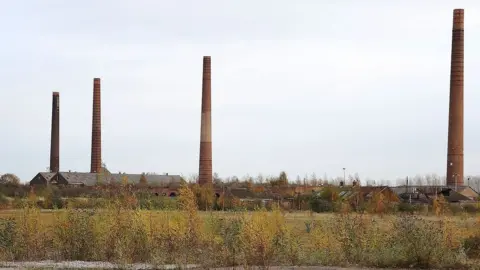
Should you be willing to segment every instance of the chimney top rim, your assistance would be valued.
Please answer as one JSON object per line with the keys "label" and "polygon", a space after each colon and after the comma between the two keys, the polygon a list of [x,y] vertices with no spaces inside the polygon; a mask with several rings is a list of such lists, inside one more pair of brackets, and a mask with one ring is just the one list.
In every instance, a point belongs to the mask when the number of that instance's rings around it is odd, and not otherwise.
{"label": "chimney top rim", "polygon": [[53,93],[52,91],[52,95],[57,96],[59,96],[59,92],[58,91],[54,91]]}

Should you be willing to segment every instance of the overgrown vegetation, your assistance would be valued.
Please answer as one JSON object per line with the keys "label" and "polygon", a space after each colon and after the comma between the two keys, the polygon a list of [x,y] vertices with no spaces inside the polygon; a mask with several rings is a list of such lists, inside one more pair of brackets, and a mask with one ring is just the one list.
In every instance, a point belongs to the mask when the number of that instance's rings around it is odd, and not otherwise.
{"label": "overgrown vegetation", "polygon": [[[257,208],[255,212],[233,212],[197,211],[198,207],[209,210],[215,208],[215,199],[209,200],[203,205],[197,204],[203,195],[197,190],[185,185],[180,188],[178,198],[169,198],[171,210],[151,211],[152,205],[163,203],[158,196],[134,193],[127,188],[121,189],[98,208],[82,209],[70,201],[64,205],[64,209],[45,213],[37,202],[37,195],[32,192],[22,209],[0,219],[0,260],[99,260],[123,263],[146,262],[157,264],[200,264],[204,267],[241,265],[246,266],[256,265],[266,267],[272,265],[357,265],[377,267],[463,268],[473,264],[479,258],[480,220],[465,217],[461,219],[452,217],[447,206],[438,203],[435,219],[408,214],[382,216],[347,212],[330,215],[308,215],[296,216],[288,213],[273,205],[270,212],[264,207]],[[54,206],[58,204],[54,190],[47,191],[48,199],[43,202]]]}

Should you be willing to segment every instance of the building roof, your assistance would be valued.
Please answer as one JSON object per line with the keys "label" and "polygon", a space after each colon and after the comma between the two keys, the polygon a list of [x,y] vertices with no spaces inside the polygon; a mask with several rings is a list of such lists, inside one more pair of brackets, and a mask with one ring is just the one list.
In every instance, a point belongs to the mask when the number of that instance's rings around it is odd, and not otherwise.
{"label": "building roof", "polygon": [[407,194],[414,193],[432,194],[436,194],[444,189],[446,189],[449,187],[445,186],[429,186],[414,185],[410,186],[403,186],[391,187],[392,191],[399,195],[407,193]]}
{"label": "building roof", "polygon": [[450,188],[446,189],[445,189],[440,192],[448,202],[455,202],[470,201],[472,200],[468,197]]}
{"label": "building roof", "polygon": [[[180,175],[170,175],[144,174],[148,185],[153,186],[179,186],[181,182],[182,178]],[[124,177],[127,177],[129,184],[139,184],[142,174],[133,174],[119,173],[111,174],[111,180],[115,181],[122,184]]]}
{"label": "building roof", "polygon": [[458,191],[456,192],[462,192],[468,189],[469,190],[473,190],[471,187],[467,186],[457,186],[456,188],[451,186],[444,185],[436,186],[417,186],[419,185],[408,186],[404,185],[404,186],[391,187],[391,188],[394,192],[398,194],[407,193],[411,193],[420,192],[430,194],[434,194],[439,192],[445,189],[453,189]]}
{"label": "building roof", "polygon": [[340,192],[339,193],[339,197],[343,199],[347,199],[352,197],[357,194],[361,194],[362,195],[364,199],[369,199],[376,193],[380,193],[386,190],[391,190],[390,187],[386,186],[359,186],[355,187],[353,186],[350,186],[346,187],[342,187]]}
{"label": "building roof", "polygon": [[[42,172],[38,173],[49,182],[51,182],[55,179],[54,176],[58,175],[72,185],[80,185],[93,186],[99,183],[103,183],[107,184],[112,183],[122,183],[125,176],[126,178],[127,176],[129,184],[139,184],[142,174],[112,174],[107,171],[103,176],[100,174],[95,173],[77,172],[60,172],[56,173]],[[179,187],[182,181],[182,177],[178,175],[165,175],[145,174],[145,177],[149,186],[167,186],[171,188],[174,187]]]}
{"label": "building roof", "polygon": [[39,174],[48,182],[56,175],[56,173],[48,172],[40,172]]}
{"label": "building roof", "polygon": [[62,177],[70,184],[83,184],[89,186],[96,185],[98,181],[97,180],[97,174],[95,173],[72,172],[59,172],[58,174]]}
{"label": "building roof", "polygon": [[442,194],[448,202],[453,202],[472,201],[473,198],[461,193],[474,190],[467,186],[460,186],[453,188],[450,186],[400,186],[398,187],[393,187],[392,190],[399,195],[403,195],[402,198],[407,198],[411,193],[412,201],[418,193],[425,197],[429,200],[432,200],[437,195]]}

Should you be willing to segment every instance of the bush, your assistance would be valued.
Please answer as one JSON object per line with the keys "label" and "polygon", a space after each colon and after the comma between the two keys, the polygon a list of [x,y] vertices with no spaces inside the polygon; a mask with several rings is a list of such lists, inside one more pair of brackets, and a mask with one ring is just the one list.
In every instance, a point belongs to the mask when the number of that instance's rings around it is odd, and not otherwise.
{"label": "bush", "polygon": [[60,190],[55,186],[47,186],[42,192],[44,197],[43,206],[43,208],[48,209],[58,209],[63,208],[64,204],[64,203],[61,197]]}
{"label": "bush", "polygon": [[463,246],[468,257],[476,259],[480,259],[480,236],[471,236],[464,240]]}
{"label": "bush", "polygon": [[476,205],[470,204],[465,204],[464,206],[463,204],[463,210],[467,213],[469,213],[473,214],[477,213],[479,209],[478,209]]}
{"label": "bush", "polygon": [[[274,204],[271,212],[264,209],[255,212],[201,213],[197,211],[197,196],[189,187],[183,186],[177,199],[171,201],[178,205],[178,211],[145,211],[153,208],[156,203],[161,207],[162,198],[147,193],[134,195],[127,190],[120,191],[109,200],[96,198],[69,198],[64,210],[42,213],[35,206],[36,197],[32,193],[23,209],[18,212],[14,219],[0,219],[0,260],[89,260],[125,263],[142,262],[157,264],[200,264],[204,268],[258,265],[264,267],[272,265],[351,265],[371,267],[443,267],[460,268],[466,258],[460,250],[464,249],[470,258],[478,257],[478,238],[468,238],[462,227],[448,218],[441,216],[433,221],[413,215],[390,216],[386,217],[349,213],[308,217],[306,222],[305,218],[288,219]],[[337,207],[347,209],[349,204],[337,202]],[[319,204],[328,201],[317,197]],[[92,209],[78,209],[84,207]]]}
{"label": "bush", "polygon": [[419,211],[418,206],[413,204],[403,202],[398,204],[397,208],[399,212],[404,212],[413,213]]}
{"label": "bush", "polygon": [[5,219],[1,218],[3,219],[0,219],[0,248],[1,252],[0,253],[4,254],[3,258],[1,259],[7,260],[11,259],[11,255],[13,254],[13,248],[15,239],[16,225],[15,221],[13,218],[9,218]]}
{"label": "bush", "polygon": [[448,204],[448,209],[450,212],[451,213],[455,215],[455,214],[459,214],[464,212],[464,207],[463,207],[459,204]]}
{"label": "bush", "polygon": [[328,212],[332,212],[334,209],[333,204],[329,201],[323,199],[319,197],[316,197],[312,196],[309,203],[310,205],[311,210],[317,213]]}
{"label": "bush", "polygon": [[4,209],[9,207],[10,203],[9,199],[4,195],[5,194],[0,193],[0,209],[2,208]]}

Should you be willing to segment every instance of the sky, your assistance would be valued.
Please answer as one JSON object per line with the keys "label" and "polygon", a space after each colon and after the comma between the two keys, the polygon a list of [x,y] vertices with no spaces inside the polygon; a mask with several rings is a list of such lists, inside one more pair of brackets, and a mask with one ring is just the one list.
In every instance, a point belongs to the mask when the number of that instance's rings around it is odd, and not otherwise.
{"label": "sky", "polygon": [[202,60],[205,55],[212,57],[212,112],[213,168],[220,176],[277,175],[283,170],[293,179],[298,175],[339,176],[357,173],[363,178],[392,180],[420,174],[445,174],[446,162],[451,36],[453,8],[465,8],[465,175],[480,175],[480,126],[477,121],[480,110],[480,50],[480,2],[463,0],[388,1],[374,0],[357,1],[219,0],[102,0],[64,1],[0,0],[0,77],[2,84],[0,91],[0,173],[14,173],[27,182],[38,172],[49,166],[52,91],[60,91],[60,167],[62,171],[89,171],[90,165],[93,77],[102,79],[102,157],[110,171],[134,173],[149,172],[189,175],[197,173],[200,135]]}

